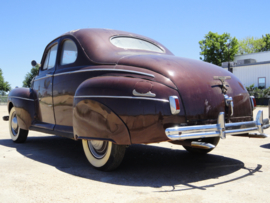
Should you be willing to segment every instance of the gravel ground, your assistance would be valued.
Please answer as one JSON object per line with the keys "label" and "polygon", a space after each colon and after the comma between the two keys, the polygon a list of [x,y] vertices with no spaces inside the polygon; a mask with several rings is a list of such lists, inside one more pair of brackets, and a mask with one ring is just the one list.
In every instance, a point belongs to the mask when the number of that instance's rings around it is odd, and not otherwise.
{"label": "gravel ground", "polygon": [[[122,164],[118,170],[111,172],[101,172],[92,168],[85,157],[80,141],[75,141],[59,137],[31,131],[26,143],[22,144],[13,143],[10,138],[8,128],[8,122],[0,120],[0,202],[102,202],[222,202],[270,202],[270,138],[263,139],[234,137],[228,136],[225,140],[221,140],[215,150],[204,156],[194,156],[185,151],[181,146],[165,143],[146,145],[133,145],[128,148]],[[0,106],[0,117],[7,115],[6,106]],[[268,117],[268,108],[260,107],[255,110],[264,110],[264,118]],[[266,132],[270,135],[269,128]]]}

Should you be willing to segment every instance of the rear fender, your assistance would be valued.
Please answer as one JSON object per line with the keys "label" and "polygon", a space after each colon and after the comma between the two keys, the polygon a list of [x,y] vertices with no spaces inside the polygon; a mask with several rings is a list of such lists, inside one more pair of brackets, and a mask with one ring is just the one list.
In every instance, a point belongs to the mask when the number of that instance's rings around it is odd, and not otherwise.
{"label": "rear fender", "polygon": [[[112,76],[104,76],[89,79],[83,82],[76,91],[74,98],[74,110],[73,123],[75,135],[79,137],[84,137],[100,139],[112,139],[116,144],[147,143],[165,141],[169,139],[165,136],[164,125],[175,123],[181,123],[185,121],[184,116],[184,111],[181,111],[179,115],[172,116],[168,99],[170,95],[178,95],[177,91],[164,85],[159,83],[138,78]],[[183,109],[182,102],[180,102],[181,109]]]}
{"label": "rear fender", "polygon": [[96,98],[88,97],[93,95],[104,94],[106,90],[111,92],[115,89],[113,85],[108,83],[108,78],[117,78],[115,77],[99,77],[95,78],[92,78],[85,81],[78,87],[75,93],[74,100],[73,123],[73,127],[75,138],[80,139],[91,139],[106,140],[111,141],[117,144],[124,145],[130,145],[131,143],[129,132],[126,126],[119,116],[111,109],[109,104],[105,104],[101,102]]}
{"label": "rear fender", "polygon": [[89,139],[106,140],[111,141],[117,144],[124,145],[131,145],[129,133],[126,126],[120,118],[110,109],[106,106],[94,100],[88,99],[76,99],[76,105],[74,106],[73,117],[73,128],[75,139]]}

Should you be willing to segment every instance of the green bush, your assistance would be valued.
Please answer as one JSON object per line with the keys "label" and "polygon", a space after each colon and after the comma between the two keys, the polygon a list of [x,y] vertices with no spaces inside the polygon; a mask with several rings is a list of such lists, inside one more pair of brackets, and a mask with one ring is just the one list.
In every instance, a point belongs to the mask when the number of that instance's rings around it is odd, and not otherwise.
{"label": "green bush", "polygon": [[266,98],[270,97],[270,87],[263,89],[259,89],[259,88],[254,86],[254,84],[253,84],[248,87],[246,87],[246,88],[250,95],[255,97],[256,98]]}

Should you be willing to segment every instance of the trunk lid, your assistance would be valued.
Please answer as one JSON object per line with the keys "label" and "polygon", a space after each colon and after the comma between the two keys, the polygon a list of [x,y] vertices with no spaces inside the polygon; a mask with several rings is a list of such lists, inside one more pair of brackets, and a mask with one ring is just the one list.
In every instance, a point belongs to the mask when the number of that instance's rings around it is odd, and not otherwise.
{"label": "trunk lid", "polygon": [[[240,120],[250,120],[252,116],[252,112],[251,108],[249,95],[245,88],[238,79],[233,74],[226,70],[215,65],[197,60],[195,60],[167,55],[160,55],[139,55],[127,56],[119,60],[118,65],[126,65],[139,67],[157,72],[171,79],[178,89],[185,108],[186,116],[188,122],[202,122],[211,123],[211,119],[217,120],[219,112],[225,112],[226,118],[234,122]],[[230,76],[232,79],[226,79],[224,83],[227,89],[226,95],[233,98],[234,106],[234,112],[233,116],[229,116],[230,110],[226,106],[224,96],[222,92],[222,81],[214,79],[214,76]]]}

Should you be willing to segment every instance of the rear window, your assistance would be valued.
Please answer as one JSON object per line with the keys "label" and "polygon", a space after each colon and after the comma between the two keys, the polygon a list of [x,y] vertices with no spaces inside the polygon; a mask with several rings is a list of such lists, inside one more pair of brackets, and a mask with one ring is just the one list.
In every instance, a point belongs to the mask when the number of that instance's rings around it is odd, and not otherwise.
{"label": "rear window", "polygon": [[158,46],[152,43],[141,39],[129,37],[124,37],[120,36],[122,37],[117,37],[111,38],[111,42],[114,46],[125,49],[136,49],[150,51],[161,53],[164,53],[164,51]]}

